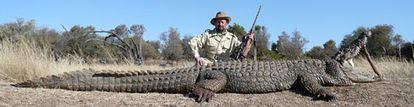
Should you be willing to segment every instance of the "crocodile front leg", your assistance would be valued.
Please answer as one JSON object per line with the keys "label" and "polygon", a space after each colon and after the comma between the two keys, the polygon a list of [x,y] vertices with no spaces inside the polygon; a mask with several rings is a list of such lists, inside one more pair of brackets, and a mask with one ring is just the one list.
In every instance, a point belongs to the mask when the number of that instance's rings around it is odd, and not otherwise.
{"label": "crocodile front leg", "polygon": [[334,93],[327,89],[323,87],[313,75],[304,73],[301,75],[299,75],[299,81],[305,89],[311,93],[316,95],[321,98],[328,100],[333,100],[337,99],[336,95]]}
{"label": "crocodile front leg", "polygon": [[194,94],[197,96],[196,101],[199,102],[207,101],[211,99],[214,95],[216,91],[217,92],[224,88],[227,82],[227,79],[225,74],[219,71],[207,71],[207,72],[200,74],[199,79],[198,77],[198,82],[195,83],[197,84],[193,87],[192,92],[192,94]]}

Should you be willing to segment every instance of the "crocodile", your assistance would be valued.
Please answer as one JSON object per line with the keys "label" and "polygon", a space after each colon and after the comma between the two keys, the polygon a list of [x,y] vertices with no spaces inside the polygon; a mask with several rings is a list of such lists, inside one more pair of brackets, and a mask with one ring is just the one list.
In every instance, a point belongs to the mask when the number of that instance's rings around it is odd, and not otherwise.
{"label": "crocodile", "polygon": [[347,75],[352,73],[352,69],[345,67],[338,61],[333,58],[326,58],[321,60],[317,59],[293,60],[261,61],[243,61],[245,62],[233,61],[217,62],[212,65],[202,66],[196,66],[184,68],[179,68],[170,70],[150,71],[119,71],[86,69],[55,75],[48,76],[33,80],[30,80],[12,85],[18,87],[29,87],[36,88],[36,87],[64,89],[79,91],[90,91],[95,90],[100,91],[145,93],[149,92],[172,93],[190,93],[195,96],[195,100],[198,102],[208,101],[217,93],[229,92],[230,93],[266,93],[286,90],[297,87],[305,89],[310,93],[322,99],[331,100],[337,99],[336,95],[324,86],[348,86],[363,82],[373,82],[378,80],[374,78],[353,78]]}

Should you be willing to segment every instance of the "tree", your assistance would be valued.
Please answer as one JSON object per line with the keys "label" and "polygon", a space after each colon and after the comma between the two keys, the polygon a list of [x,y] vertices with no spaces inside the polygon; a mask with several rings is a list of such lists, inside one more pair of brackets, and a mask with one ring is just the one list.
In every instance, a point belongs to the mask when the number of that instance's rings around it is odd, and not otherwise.
{"label": "tree", "polygon": [[185,59],[189,59],[187,60],[192,59],[194,58],[194,54],[189,44],[188,43],[192,38],[192,36],[188,35],[186,35],[182,40],[182,45],[184,46],[183,49],[184,47],[183,52],[183,58]]}
{"label": "tree", "polygon": [[35,31],[36,26],[35,25],[35,20],[26,21],[22,18],[18,18],[17,20],[16,18],[16,22],[7,23],[0,26],[0,41],[6,39],[10,40],[12,42],[17,42],[21,39],[23,38],[27,38],[31,36],[32,36]]}
{"label": "tree", "polygon": [[408,42],[404,43],[403,42],[401,49],[401,56],[406,58],[408,60],[414,60],[414,43]]}
{"label": "tree", "polygon": [[311,49],[311,50],[306,53],[306,56],[316,59],[322,59],[327,56],[325,54],[324,52],[324,49],[320,46],[316,46]]}
{"label": "tree", "polygon": [[143,51],[146,53],[143,55],[145,58],[146,59],[158,59],[162,56],[160,56],[160,52],[158,51],[160,43],[159,41],[145,41],[147,42],[143,43]]}
{"label": "tree", "polygon": [[96,39],[98,38],[96,34],[92,34],[92,32],[96,29],[92,26],[82,27],[78,25],[74,25],[69,31],[65,28],[66,31],[62,33],[62,38],[54,44],[54,48],[53,49],[56,55],[60,56],[64,56],[70,54],[74,55],[78,55],[86,60],[89,59],[106,56],[105,55],[103,51],[98,48],[102,44],[96,41],[88,41],[91,39]]}
{"label": "tree", "polygon": [[323,58],[332,56],[339,50],[337,49],[335,44],[336,44],[334,40],[329,40],[323,44],[323,47],[319,46],[317,46],[313,47],[310,51],[306,52],[306,56],[317,59],[323,59]]}
{"label": "tree", "polygon": [[[268,55],[267,57],[266,54],[269,50],[268,45],[268,39],[270,36],[271,35],[267,32],[267,28],[265,26],[257,25],[254,29],[255,34],[254,36],[256,41],[255,45],[256,43],[257,53],[257,57],[260,59],[268,59]],[[250,55],[251,56],[255,54],[251,51],[254,51],[254,48],[251,48],[250,53],[249,51]]]}
{"label": "tree", "polygon": [[282,32],[282,34],[278,36],[279,40],[277,42],[277,48],[278,52],[284,56],[285,57],[289,59],[296,59],[300,58],[304,51],[304,45],[308,43],[309,41],[302,37],[300,33],[301,32],[294,30],[296,31],[292,32],[293,37],[289,37],[291,36],[286,33],[287,32]]}
{"label": "tree", "polygon": [[322,59],[326,57],[333,56],[337,51],[338,50],[335,45],[336,44],[334,40],[329,40],[323,44],[323,47],[319,46],[317,46],[313,47],[310,51],[306,52],[306,56],[317,59]]}
{"label": "tree", "polygon": [[112,58],[114,56],[120,58],[118,59],[122,59],[118,61],[126,61],[127,63],[132,61],[134,64],[141,65],[143,64],[144,57],[143,55],[142,46],[145,45],[142,37],[144,33],[146,30],[144,26],[142,25],[132,25],[130,29],[125,25],[121,24],[122,25],[118,25],[115,29],[113,29],[106,31],[97,31],[93,30],[88,34],[104,33],[109,34],[103,38],[93,38],[86,40],[89,42],[98,42],[102,44],[102,45],[97,46],[99,47],[111,56],[111,60]]}
{"label": "tree", "polygon": [[373,28],[369,29],[368,28],[360,27],[352,32],[352,34],[345,35],[345,36],[341,43],[341,48],[348,46],[357,38],[364,32],[370,30],[372,33],[371,37],[369,37],[366,46],[369,52],[374,56],[380,56],[387,55],[391,54],[388,52],[391,48],[391,39],[394,35],[393,34],[393,26],[384,24],[385,25],[377,25]]}
{"label": "tree", "polygon": [[244,28],[245,27],[243,27],[236,23],[235,23],[231,26],[229,26],[228,31],[236,35],[239,39],[240,41],[243,37],[243,35],[244,37],[247,33]]}
{"label": "tree", "polygon": [[51,47],[53,42],[54,43],[56,42],[60,39],[61,35],[58,32],[53,29],[47,28],[43,28],[36,30],[32,36],[31,36],[34,40],[38,46],[43,47],[41,48]]}
{"label": "tree", "polygon": [[277,44],[276,43],[272,43],[271,46],[271,51],[276,52],[276,54],[278,50],[277,49]]}
{"label": "tree", "polygon": [[147,41],[147,43],[154,47],[157,51],[160,51],[161,49],[161,45],[160,41],[156,40],[158,41]]}
{"label": "tree", "polygon": [[289,54],[288,50],[290,41],[289,40],[290,36],[284,31],[281,33],[282,34],[278,36],[278,39],[276,45],[276,49],[274,49],[278,51],[278,53],[279,53],[283,55],[283,56],[287,56]]}
{"label": "tree", "polygon": [[[130,29],[129,31],[133,33],[133,37],[131,42],[139,42],[137,43],[133,43],[133,45],[139,44],[137,45],[139,46],[134,46],[135,48],[139,48],[137,49],[133,49],[138,52],[134,52],[139,54],[136,54],[139,56],[133,56],[136,57],[141,61],[143,61],[139,63],[143,63],[144,58],[145,56],[145,52],[144,54],[142,47],[144,46],[142,45],[149,46],[145,44],[143,39],[143,35],[146,30],[146,28],[142,25],[131,25]],[[154,51],[150,49],[154,47],[148,47],[149,50],[148,50],[144,52]]]}
{"label": "tree", "polygon": [[124,24],[119,24],[121,25],[116,26],[114,30],[113,30],[115,34],[119,35],[121,38],[127,38],[129,35],[128,27]]}
{"label": "tree", "polygon": [[367,43],[367,47],[370,53],[374,56],[378,56],[387,55],[387,50],[390,48],[391,44],[391,38],[393,35],[393,27],[392,25],[388,25],[384,24],[386,25],[378,25],[371,29],[370,29],[372,32],[372,37],[369,38]]}
{"label": "tree", "polygon": [[162,53],[161,53],[164,58],[168,60],[178,60],[182,58],[184,53],[183,48],[182,42],[180,39],[180,34],[177,30],[177,28],[170,28],[167,32],[163,32],[160,36],[160,37],[163,42],[162,49]]}
{"label": "tree", "polygon": [[302,37],[300,33],[300,32],[295,30],[293,33],[293,37],[291,41],[292,41],[292,47],[293,45],[292,49],[293,49],[292,51],[294,55],[292,56],[296,56],[298,58],[304,53],[304,49],[303,49],[306,43],[307,44],[309,41]]}
{"label": "tree", "polygon": [[405,40],[403,40],[401,35],[398,34],[396,35],[392,38],[392,42],[394,46],[392,46],[397,48],[396,55],[397,53],[397,57],[401,58],[402,57],[401,54],[401,46],[404,41]]}
{"label": "tree", "polygon": [[40,28],[36,27],[35,22],[35,20],[32,20],[26,21],[22,18],[19,18],[14,22],[7,23],[0,25],[0,42],[3,40],[9,40],[14,43],[17,42],[24,40],[24,41],[31,42],[35,43],[38,47],[42,48],[51,47],[51,44],[55,42],[59,39],[61,35],[56,31],[54,29],[46,28],[48,27]]}
{"label": "tree", "polygon": [[323,50],[324,56],[332,56],[339,50],[336,48],[336,44],[334,40],[329,40],[323,44],[323,48],[324,46]]}

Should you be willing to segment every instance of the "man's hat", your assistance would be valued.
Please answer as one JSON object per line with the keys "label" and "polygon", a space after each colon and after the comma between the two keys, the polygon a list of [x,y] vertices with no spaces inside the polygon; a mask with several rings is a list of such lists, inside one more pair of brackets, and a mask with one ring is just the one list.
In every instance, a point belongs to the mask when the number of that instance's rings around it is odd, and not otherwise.
{"label": "man's hat", "polygon": [[227,24],[228,23],[231,21],[231,17],[228,17],[225,12],[221,11],[217,13],[215,17],[216,18],[211,19],[210,23],[214,25],[215,20],[219,19],[223,19],[227,20]]}

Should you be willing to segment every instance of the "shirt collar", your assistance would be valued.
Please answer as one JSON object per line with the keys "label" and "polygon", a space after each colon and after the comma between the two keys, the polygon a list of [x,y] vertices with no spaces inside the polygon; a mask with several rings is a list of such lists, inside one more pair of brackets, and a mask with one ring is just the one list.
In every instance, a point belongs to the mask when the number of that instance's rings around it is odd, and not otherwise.
{"label": "shirt collar", "polygon": [[214,29],[214,32],[218,34],[226,34],[228,32],[226,28],[223,32],[218,32],[217,29]]}

